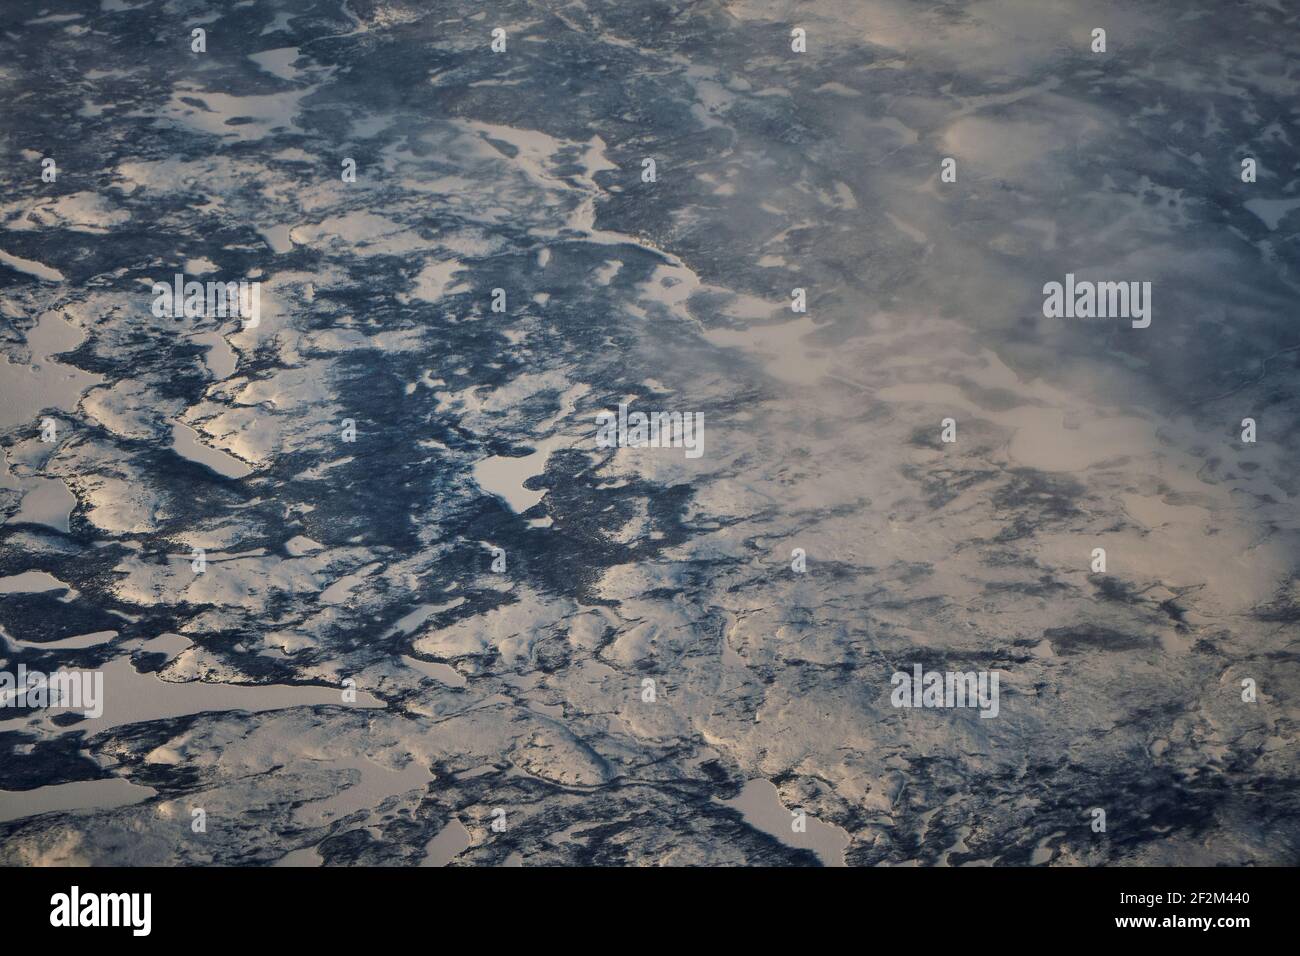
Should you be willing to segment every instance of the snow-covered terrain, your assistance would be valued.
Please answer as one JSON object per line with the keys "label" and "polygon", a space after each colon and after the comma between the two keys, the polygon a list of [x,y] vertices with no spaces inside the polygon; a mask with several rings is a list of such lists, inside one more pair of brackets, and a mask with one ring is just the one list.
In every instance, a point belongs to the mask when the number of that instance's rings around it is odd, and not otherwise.
{"label": "snow-covered terrain", "polygon": [[[0,518],[0,670],[102,672],[104,714],[0,708],[0,863],[400,865],[1278,864],[1300,857],[1297,739],[1300,523],[1300,159],[1300,12],[1283,3],[831,0],[276,0],[6,0],[0,12]],[[1042,287],[1067,275],[1152,283],[1152,323],[1045,317]],[[999,713],[893,706],[891,676],[914,668],[1000,674]],[[703,452],[597,443],[597,416],[619,408],[703,415]],[[258,315],[160,315],[153,286],[180,275],[197,282],[259,282]]]}

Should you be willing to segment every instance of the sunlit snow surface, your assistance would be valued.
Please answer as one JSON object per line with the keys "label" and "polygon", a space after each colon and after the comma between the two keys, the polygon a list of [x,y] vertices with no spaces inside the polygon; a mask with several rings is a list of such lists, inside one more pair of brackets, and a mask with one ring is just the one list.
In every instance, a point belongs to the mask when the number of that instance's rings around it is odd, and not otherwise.
{"label": "sunlit snow surface", "polygon": [[[1296,862],[1300,839],[1297,775],[1300,277],[1300,15],[1286,3],[828,0],[493,2],[5,2],[0,10],[0,282],[1,610],[4,669],[101,668],[107,702],[101,719],[0,709],[0,862],[15,864],[1231,864]],[[1043,318],[1042,286],[1070,274],[1153,282],[1153,324]],[[1000,714],[890,706],[890,674],[913,668],[1000,671]],[[150,285],[180,273],[199,280],[261,282],[261,320],[155,318]],[[618,406],[705,414],[705,451],[596,447],[596,414]],[[1107,53],[1090,52],[1092,28],[1108,29]],[[790,312],[793,288],[807,289],[808,314]],[[939,181],[942,158],[957,159],[957,183]],[[1242,158],[1258,159],[1258,182],[1241,182]],[[940,442],[942,419],[957,420],[957,443]],[[57,182],[41,182],[41,158],[57,160]],[[1240,442],[1245,417],[1258,422],[1258,443]],[[793,27],[807,30],[807,53],[791,52]]]}

